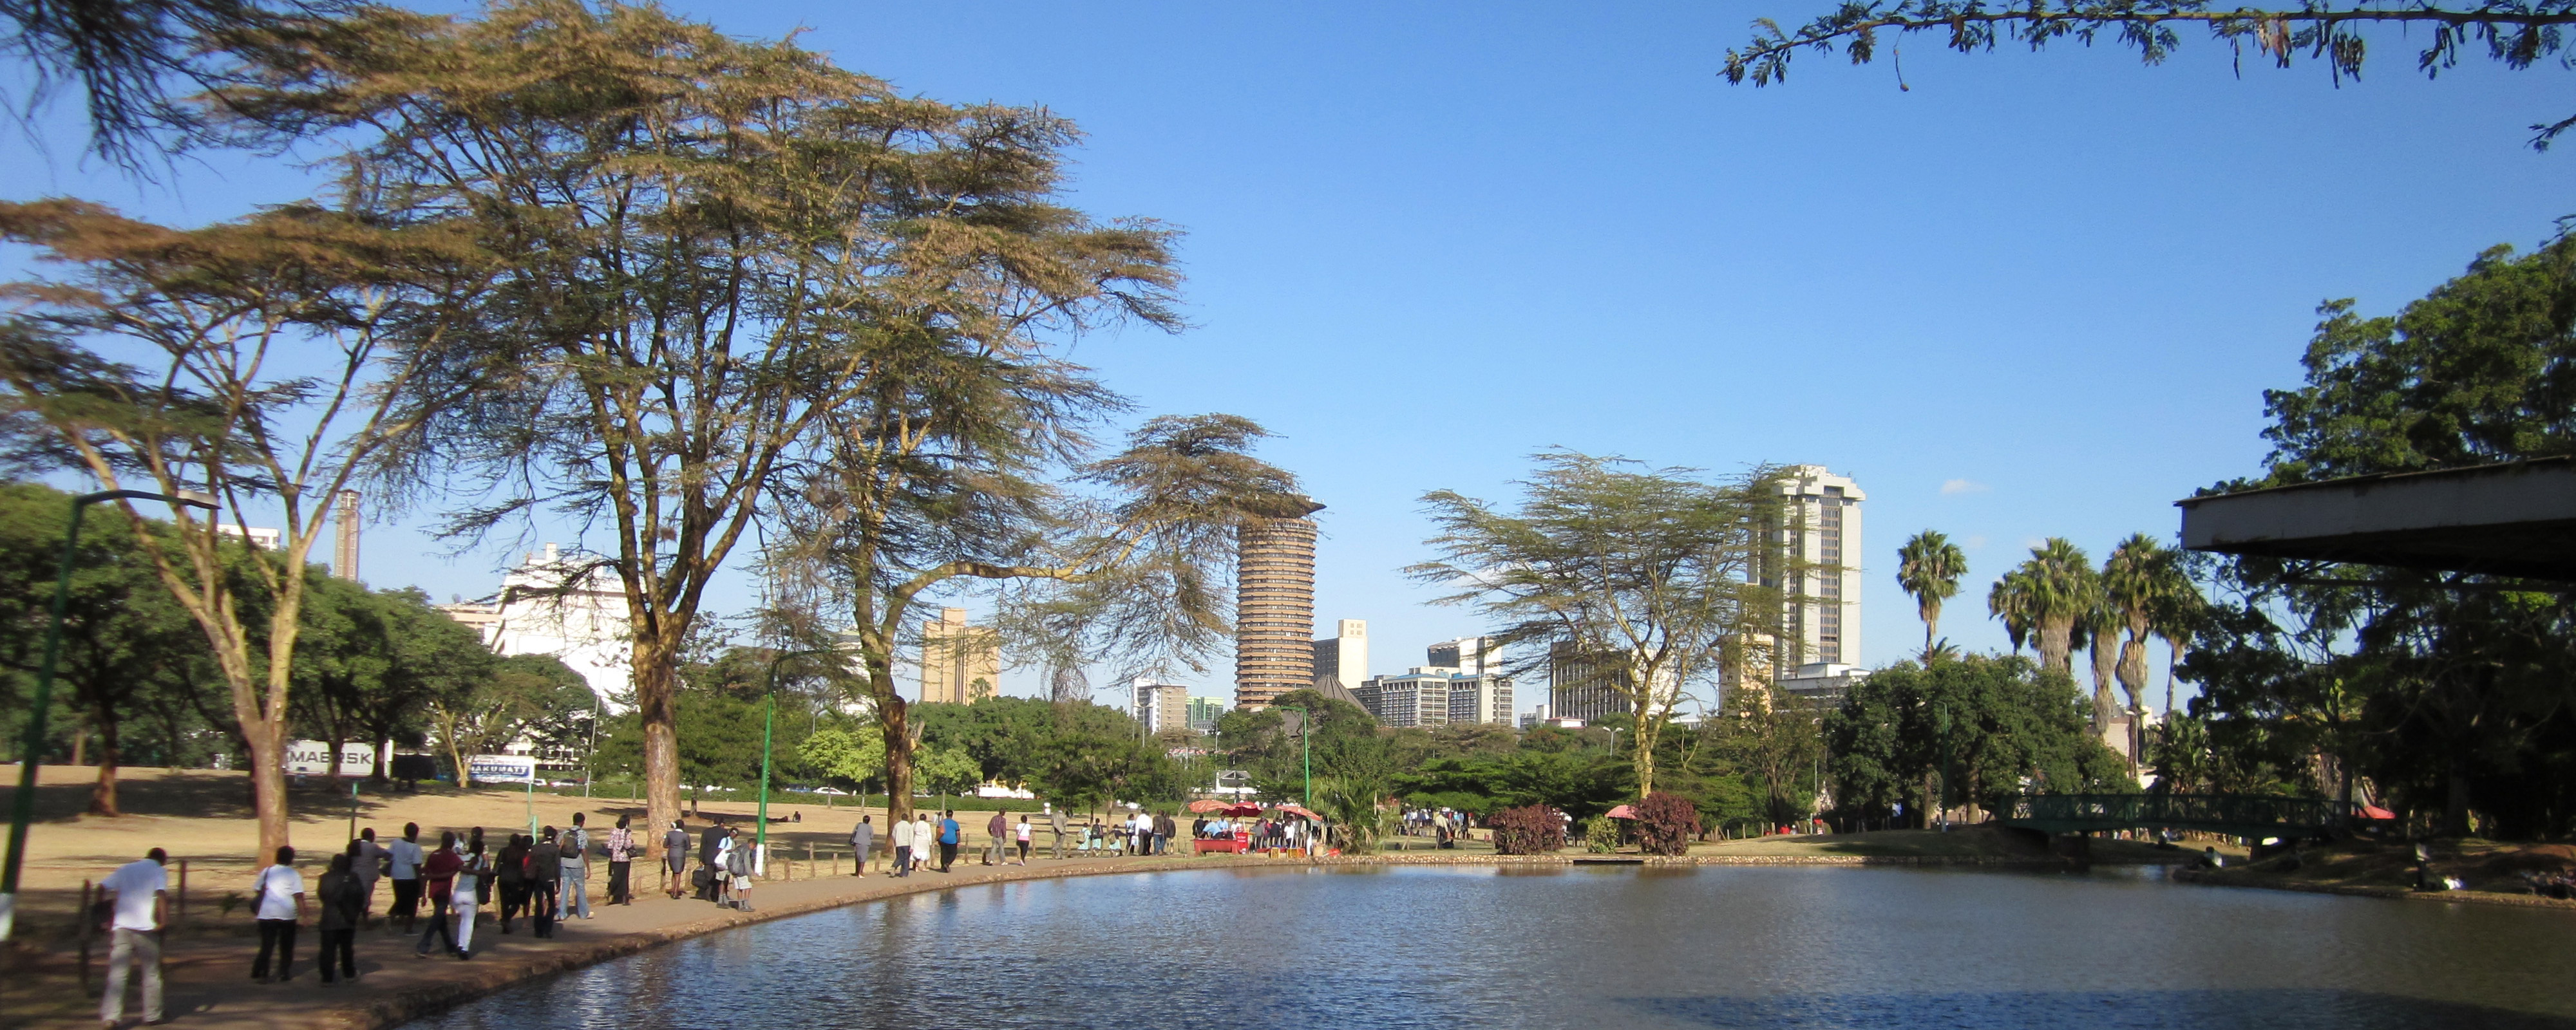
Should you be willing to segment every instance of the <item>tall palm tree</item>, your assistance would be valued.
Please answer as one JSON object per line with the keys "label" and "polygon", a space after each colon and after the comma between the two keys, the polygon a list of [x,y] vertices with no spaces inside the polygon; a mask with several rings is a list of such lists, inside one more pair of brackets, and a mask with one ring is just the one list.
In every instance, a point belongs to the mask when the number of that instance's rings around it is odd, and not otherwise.
{"label": "tall palm tree", "polygon": [[2206,601],[2177,560],[2168,567],[2168,587],[2158,592],[2158,601],[2150,615],[2150,631],[2168,645],[2168,663],[2163,712],[2168,722],[2174,714],[2174,670],[2179,661],[2180,654],[2206,616]]}
{"label": "tall palm tree", "polygon": [[2098,590],[2077,621],[2080,644],[2088,650],[2094,689],[2092,700],[2092,723],[2097,733],[2108,726],[2118,710],[2112,687],[2116,674],[2115,667],[2121,655],[2120,636],[2121,620],[2119,611],[2109,603],[2104,593]]}
{"label": "tall palm tree", "polygon": [[2013,652],[2017,655],[2033,632],[2029,578],[2025,569],[2018,568],[2005,572],[1990,588],[1988,602],[1990,616],[2003,621]]}
{"label": "tall palm tree", "polygon": [[2086,553],[2065,539],[2053,537],[2032,549],[2032,556],[2019,567],[2027,578],[2027,617],[2035,630],[2043,667],[2070,675],[2074,627],[2092,605],[2100,584]]}
{"label": "tall palm tree", "polygon": [[2144,713],[2142,701],[2148,675],[2147,639],[2154,631],[2155,616],[2167,593],[2177,588],[2177,554],[2141,532],[2119,542],[2106,560],[2102,573],[2105,597],[2128,635],[2118,654],[2117,675],[2133,713]]}
{"label": "tall palm tree", "polygon": [[1925,530],[1913,536],[1899,550],[1900,564],[1897,575],[1900,587],[1917,601],[1919,615],[1925,625],[1924,663],[1929,666],[1933,658],[1939,618],[1944,600],[1957,595],[1960,578],[1968,571],[1964,552],[1939,531]]}

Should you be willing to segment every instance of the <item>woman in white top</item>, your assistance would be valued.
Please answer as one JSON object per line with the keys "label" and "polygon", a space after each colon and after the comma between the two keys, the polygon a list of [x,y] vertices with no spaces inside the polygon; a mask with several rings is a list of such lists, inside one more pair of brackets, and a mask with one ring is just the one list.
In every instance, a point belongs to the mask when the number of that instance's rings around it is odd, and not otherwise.
{"label": "woman in white top", "polygon": [[452,903],[457,923],[455,936],[458,959],[470,959],[471,935],[475,920],[478,883],[491,872],[479,842],[465,856],[455,877]]}
{"label": "woman in white top", "polygon": [[1014,830],[1018,853],[1018,864],[1026,866],[1032,843],[1032,826],[1027,815],[1023,814]]}
{"label": "woman in white top", "polygon": [[290,977],[297,932],[306,897],[305,886],[299,872],[293,868],[296,853],[291,846],[280,846],[275,853],[275,864],[261,870],[255,885],[254,911],[259,933],[259,945],[251,975],[255,982],[270,982],[269,973],[273,948],[276,955],[274,982],[285,983]]}
{"label": "woman in white top", "polygon": [[939,839],[938,830],[926,812],[917,812],[913,835],[914,843],[915,866],[927,865],[936,854]]}

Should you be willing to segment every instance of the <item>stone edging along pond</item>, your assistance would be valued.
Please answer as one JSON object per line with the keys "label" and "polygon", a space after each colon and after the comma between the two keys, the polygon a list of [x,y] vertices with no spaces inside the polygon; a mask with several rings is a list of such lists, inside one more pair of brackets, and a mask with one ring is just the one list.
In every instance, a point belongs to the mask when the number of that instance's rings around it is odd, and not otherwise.
{"label": "stone edging along pond", "polygon": [[1711,856],[1396,854],[1317,858],[1215,857],[1170,862],[1109,864],[967,873],[884,893],[819,898],[758,909],[750,913],[714,910],[705,918],[588,941],[572,942],[537,953],[453,965],[438,982],[396,988],[337,1010],[329,1024],[353,1030],[383,1030],[432,1015],[528,980],[567,972],[707,933],[858,904],[970,886],[1091,876],[1201,869],[1440,865],[1526,866],[1933,866],[1948,865],[2062,867],[2062,860],[1974,856]]}

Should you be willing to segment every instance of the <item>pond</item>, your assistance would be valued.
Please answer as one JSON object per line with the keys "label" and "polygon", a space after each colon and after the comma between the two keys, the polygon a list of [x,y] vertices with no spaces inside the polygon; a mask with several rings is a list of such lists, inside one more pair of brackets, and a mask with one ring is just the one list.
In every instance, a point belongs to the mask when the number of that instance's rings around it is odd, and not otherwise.
{"label": "pond", "polygon": [[1088,1027],[1795,1028],[2479,1028],[2576,1030],[2576,915],[2563,911],[2354,898],[2169,884],[2157,869],[2058,873],[1811,867],[1604,868],[1304,867],[1285,870],[1190,870],[979,886],[870,903],[730,930],[514,988],[412,1026],[424,1030],[553,1030],[575,1028],[989,1028]]}

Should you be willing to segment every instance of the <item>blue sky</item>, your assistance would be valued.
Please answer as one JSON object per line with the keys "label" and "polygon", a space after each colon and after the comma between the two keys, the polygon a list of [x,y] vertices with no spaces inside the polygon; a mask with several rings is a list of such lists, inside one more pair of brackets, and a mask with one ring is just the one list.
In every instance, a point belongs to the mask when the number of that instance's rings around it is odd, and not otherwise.
{"label": "blue sky", "polygon": [[[1762,461],[1827,464],[1866,488],[1864,660],[1881,665],[1920,645],[1919,622],[1892,580],[1894,548],[1915,529],[1936,528],[1967,544],[1972,572],[1942,627],[1970,649],[2006,646],[1982,605],[1985,585],[2042,536],[2065,535],[2097,556],[2128,532],[2175,533],[2174,498],[2259,464],[2262,389],[2293,385],[2320,299],[2348,296],[2384,313],[2458,272],[2482,247],[2535,244],[2576,207],[2576,154],[2531,152],[2526,126],[2570,114],[2564,69],[2512,72],[2471,60],[2430,83],[2413,73],[2413,42],[2383,33],[2365,79],[2336,85],[2318,64],[2231,70],[2227,51],[2197,36],[2157,69],[2111,47],[1957,56],[1926,36],[1904,44],[1905,92],[1891,66],[1803,56],[1785,87],[1728,86],[1716,72],[1757,15],[1803,22],[1821,2],[1763,1],[1653,5],[1190,5],[683,3],[676,6],[745,36],[807,28],[806,43],[912,94],[1049,106],[1084,127],[1072,199],[1099,217],[1146,215],[1183,227],[1191,331],[1096,335],[1075,352],[1150,414],[1227,410],[1280,432],[1266,456],[1300,473],[1324,503],[1318,619],[1368,618],[1379,673],[1418,663],[1421,645],[1478,629],[1472,612],[1432,607],[1396,570],[1424,556],[1418,496],[1436,487],[1502,497],[1533,451],[1555,446],[1725,472]],[[58,131],[52,158],[17,148],[0,158],[10,197],[76,192],[179,222],[221,217],[302,188],[273,165],[217,161],[145,194],[68,157],[77,138]],[[369,537],[367,579],[471,596],[490,590],[501,553],[444,559],[404,521]],[[1227,694],[1222,666],[1192,682]]]}

